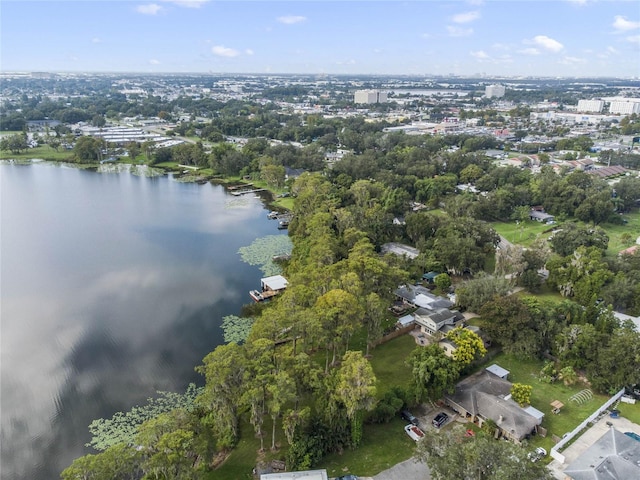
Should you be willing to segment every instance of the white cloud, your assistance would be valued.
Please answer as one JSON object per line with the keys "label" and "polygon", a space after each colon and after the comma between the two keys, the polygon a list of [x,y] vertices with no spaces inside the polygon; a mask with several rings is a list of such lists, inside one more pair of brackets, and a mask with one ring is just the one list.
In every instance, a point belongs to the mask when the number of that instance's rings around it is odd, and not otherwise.
{"label": "white cloud", "polygon": [[250,56],[253,55],[254,55],[254,51],[251,49],[246,49],[245,52],[245,54]]}
{"label": "white cloud", "polygon": [[98,37],[94,37],[91,39],[91,43],[97,44],[102,42],[102,40]]}
{"label": "white cloud", "polygon": [[583,6],[587,4],[588,2],[588,0],[565,0],[577,6]]}
{"label": "white cloud", "polygon": [[481,50],[479,51],[472,51],[471,50],[470,55],[477,59],[481,60],[490,58],[488,54],[485,52]]}
{"label": "white cloud", "polygon": [[147,15],[155,15],[159,13],[159,12],[163,10],[163,7],[157,4],[153,3],[154,4],[138,5],[135,10],[139,13]]}
{"label": "white cloud", "polygon": [[209,2],[211,0],[161,0],[161,1],[174,4],[180,6],[188,8],[199,8],[203,5]]}
{"label": "white cloud", "polygon": [[586,60],[581,58],[569,56],[566,56],[562,58],[564,59],[559,60],[558,63],[566,65],[570,65],[577,64],[586,63]]}
{"label": "white cloud", "polygon": [[529,47],[531,48],[526,48],[522,50],[519,51],[519,53],[527,55],[538,55],[541,53],[540,52],[537,48]]}
{"label": "white cloud", "polygon": [[626,39],[628,42],[640,45],[640,35],[635,35],[631,36],[627,36]]}
{"label": "white cloud", "polygon": [[428,33],[423,33],[422,32],[421,37],[427,39],[432,38],[432,35]]}
{"label": "white cloud", "polygon": [[446,26],[447,30],[449,34],[449,36],[456,37],[470,36],[473,32],[473,29],[471,28],[466,29],[464,28],[453,26]]}
{"label": "white cloud", "polygon": [[149,62],[149,64],[154,65],[159,65],[161,62],[159,60],[155,59],[150,59]]}
{"label": "white cloud", "polygon": [[353,59],[351,59],[347,61],[337,61],[336,64],[341,65],[352,65],[356,64],[356,61]]}
{"label": "white cloud", "polygon": [[546,50],[553,52],[557,52],[561,51],[564,47],[561,43],[545,35],[537,35],[531,41],[525,42],[528,43],[533,44]]}
{"label": "white cloud", "polygon": [[302,16],[289,15],[287,16],[282,16],[277,18],[277,21],[281,23],[290,25],[306,21],[307,19],[306,17]]}
{"label": "white cloud", "polygon": [[241,53],[237,51],[237,50],[220,45],[216,45],[218,46],[213,46],[211,49],[212,53],[218,56],[227,57],[231,58],[237,56]]}
{"label": "white cloud", "polygon": [[477,11],[471,11],[469,12],[468,12],[457,14],[452,17],[452,21],[455,23],[467,23],[472,22],[480,18],[480,13]]}
{"label": "white cloud", "polygon": [[628,20],[623,16],[618,15],[614,17],[613,28],[619,32],[624,32],[640,28],[640,22],[637,22]]}
{"label": "white cloud", "polygon": [[484,5],[484,0],[468,0],[468,3],[471,5],[476,6],[480,6]]}

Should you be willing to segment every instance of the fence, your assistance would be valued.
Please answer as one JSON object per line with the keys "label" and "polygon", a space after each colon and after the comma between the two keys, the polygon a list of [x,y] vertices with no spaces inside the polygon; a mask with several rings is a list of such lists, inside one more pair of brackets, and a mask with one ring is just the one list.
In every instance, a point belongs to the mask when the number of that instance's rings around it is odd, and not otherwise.
{"label": "fence", "polygon": [[391,340],[407,333],[413,330],[413,329],[417,327],[413,324],[400,328],[372,342],[371,346],[374,347],[387,342]]}
{"label": "fence", "polygon": [[561,454],[559,450],[565,446],[569,442],[577,435],[581,433],[584,428],[590,423],[594,421],[602,412],[606,410],[617,401],[621,398],[625,391],[625,389],[623,388],[613,396],[597,410],[586,419],[571,432],[565,435],[550,451],[550,456],[563,464],[565,460],[565,456]]}

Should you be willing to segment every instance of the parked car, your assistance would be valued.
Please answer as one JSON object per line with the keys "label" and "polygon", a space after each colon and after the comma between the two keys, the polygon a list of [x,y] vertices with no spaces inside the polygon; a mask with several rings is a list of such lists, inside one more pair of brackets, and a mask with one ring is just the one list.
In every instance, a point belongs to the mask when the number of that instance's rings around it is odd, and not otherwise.
{"label": "parked car", "polygon": [[416,426],[419,426],[419,422],[417,418],[408,410],[407,411],[406,409],[401,411],[401,417],[405,420],[411,423]]}
{"label": "parked car", "polygon": [[424,432],[418,427],[412,424],[409,424],[404,427],[405,432],[416,442],[424,438]]}
{"label": "parked car", "polygon": [[434,427],[439,428],[441,427],[448,421],[449,417],[446,413],[442,412],[441,412],[433,419],[432,423]]}
{"label": "parked car", "polygon": [[355,475],[349,474],[347,475],[341,476],[336,478],[335,480],[358,480],[358,477]]}
{"label": "parked car", "polygon": [[545,449],[541,447],[537,447],[534,452],[530,452],[526,455],[532,462],[536,462],[545,457],[546,457],[547,453],[546,449]]}

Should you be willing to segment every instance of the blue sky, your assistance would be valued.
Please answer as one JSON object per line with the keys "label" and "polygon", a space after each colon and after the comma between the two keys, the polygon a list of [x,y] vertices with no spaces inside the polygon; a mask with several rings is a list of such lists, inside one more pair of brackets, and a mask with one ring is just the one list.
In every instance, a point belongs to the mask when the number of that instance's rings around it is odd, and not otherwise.
{"label": "blue sky", "polygon": [[0,7],[0,69],[4,71],[189,72],[239,73],[427,74],[558,76],[601,76],[640,77],[640,3],[636,0],[552,0],[344,1],[213,1],[205,0],[93,1],[60,1],[2,0]]}

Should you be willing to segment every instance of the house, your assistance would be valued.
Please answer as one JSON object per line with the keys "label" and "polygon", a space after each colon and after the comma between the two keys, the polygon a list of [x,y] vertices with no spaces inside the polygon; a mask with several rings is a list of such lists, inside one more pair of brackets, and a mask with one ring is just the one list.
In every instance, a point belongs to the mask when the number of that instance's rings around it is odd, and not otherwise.
{"label": "house", "polygon": [[555,221],[555,217],[542,211],[532,209],[529,214],[530,219],[533,220],[543,223],[552,223]]}
{"label": "house", "polygon": [[418,257],[419,253],[419,250],[411,246],[399,243],[392,242],[381,245],[381,251],[383,254],[390,253],[400,256],[404,256],[412,260]]}
{"label": "house", "polygon": [[468,377],[457,384],[453,393],[445,396],[445,403],[464,418],[481,426],[488,420],[493,421],[497,427],[497,436],[519,443],[530,436],[542,422],[543,413],[533,409],[533,414],[522,408],[510,398],[511,382],[494,374],[486,369]]}
{"label": "house", "polygon": [[454,303],[442,297],[437,296],[433,294],[425,287],[418,285],[404,285],[396,289],[394,293],[397,298],[410,305],[413,307],[419,307],[433,310],[443,308],[448,308],[453,307]]}
{"label": "house", "polygon": [[420,326],[422,333],[432,336],[438,333],[445,334],[450,330],[463,323],[465,319],[463,315],[458,311],[452,311],[447,308],[440,308],[436,310],[433,310],[425,308],[418,308],[414,313],[415,320],[416,324]]}
{"label": "house", "polygon": [[624,480],[640,478],[640,442],[612,427],[565,469],[564,474],[574,480]]}
{"label": "house", "polygon": [[284,276],[280,275],[276,275],[274,276],[266,277],[261,279],[261,283],[262,291],[265,292],[271,291],[275,292],[279,292],[287,288],[288,282]]}
{"label": "house", "polygon": [[431,284],[433,284],[435,279],[439,274],[437,272],[431,271],[422,275],[422,279],[428,283]]}
{"label": "house", "polygon": [[288,472],[274,473],[264,474],[260,475],[260,480],[329,480],[327,472],[324,468],[320,470],[301,471],[295,472]]}

